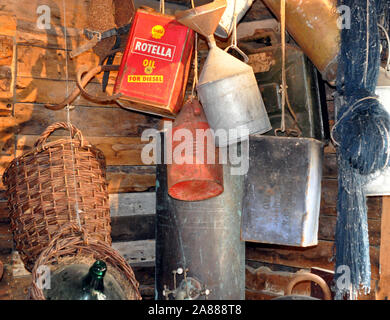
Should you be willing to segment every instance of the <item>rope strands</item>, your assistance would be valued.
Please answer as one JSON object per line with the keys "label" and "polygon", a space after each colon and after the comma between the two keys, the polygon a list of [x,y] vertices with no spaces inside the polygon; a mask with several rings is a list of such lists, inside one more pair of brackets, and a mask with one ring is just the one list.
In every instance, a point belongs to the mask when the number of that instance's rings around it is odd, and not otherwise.
{"label": "rope strands", "polygon": [[[370,292],[371,271],[370,264],[366,198],[363,188],[368,181],[368,175],[383,169],[389,164],[389,142],[390,121],[387,113],[375,95],[375,90],[379,72],[380,54],[378,23],[378,17],[384,1],[364,0],[339,0],[339,5],[347,5],[351,10],[351,29],[342,29],[337,79],[338,103],[340,107],[337,113],[336,122],[332,130],[332,138],[337,147],[337,155],[339,171],[338,176],[338,192],[337,209],[338,213],[335,238],[336,250],[335,281],[336,299],[342,299],[346,295],[351,299],[356,299],[358,294],[362,290],[366,293]],[[342,284],[341,277],[346,266],[350,270],[350,282]]]}

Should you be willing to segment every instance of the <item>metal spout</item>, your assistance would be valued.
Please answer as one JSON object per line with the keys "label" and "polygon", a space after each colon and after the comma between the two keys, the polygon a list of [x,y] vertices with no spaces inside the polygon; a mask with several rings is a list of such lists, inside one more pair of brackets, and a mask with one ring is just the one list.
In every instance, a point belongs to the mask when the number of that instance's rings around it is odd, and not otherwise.
{"label": "metal spout", "polygon": [[227,6],[226,0],[215,0],[213,2],[184,11],[179,11],[175,13],[176,20],[192,29],[198,33],[208,38],[209,41],[213,40],[213,38],[209,38],[210,35],[213,35]]}

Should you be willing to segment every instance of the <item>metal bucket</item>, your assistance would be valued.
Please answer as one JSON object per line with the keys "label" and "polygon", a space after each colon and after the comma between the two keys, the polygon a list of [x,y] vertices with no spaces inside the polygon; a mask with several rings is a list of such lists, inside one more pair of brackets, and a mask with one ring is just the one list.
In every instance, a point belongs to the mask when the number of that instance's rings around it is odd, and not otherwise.
{"label": "metal bucket", "polygon": [[[337,23],[339,15],[336,10],[337,0],[313,0],[309,1],[293,0],[286,0],[286,28],[291,35],[321,73],[324,79],[332,83],[335,81],[337,70],[337,59],[339,48],[340,29],[338,27]],[[280,19],[280,0],[263,0],[267,7]]]}
{"label": "metal bucket", "polygon": [[[236,143],[241,140],[247,139],[249,134],[263,133],[271,129],[271,127],[252,68],[224,51],[217,47],[213,34],[226,7],[226,0],[215,0],[214,2],[175,14],[178,21],[206,37],[210,48],[209,53],[202,70],[197,87],[198,96],[203,106],[209,125],[216,132],[215,139],[216,146],[221,147]],[[222,138],[222,134],[228,138]]]}
{"label": "metal bucket", "polygon": [[[223,193],[223,170],[222,166],[219,162],[219,155],[218,148],[215,148],[213,136],[210,131],[203,109],[197,99],[193,99],[186,102],[174,122],[172,130],[172,147],[173,159],[172,164],[167,164],[168,176],[168,192],[170,196],[178,200],[193,201],[209,199]],[[184,157],[177,155],[176,148],[193,151]],[[178,141],[177,133],[182,140]],[[174,159],[177,157],[181,159]]]}
{"label": "metal bucket", "polygon": [[[324,129],[328,124],[324,125],[324,120],[321,103],[319,84],[316,70],[314,66],[298,46],[286,45],[286,71],[287,91],[291,107],[296,115],[299,128],[302,137],[314,138],[322,141],[325,140],[328,132]],[[279,128],[281,123],[282,109],[282,99],[280,89],[280,84],[282,81],[282,52],[281,45],[275,45],[250,51],[249,64],[253,68],[273,130]],[[286,127],[291,128],[295,127],[294,119],[290,112],[286,111],[285,115]],[[274,135],[274,130],[267,132],[267,135]]]}
{"label": "metal bucket", "polygon": [[[240,224],[243,184],[243,176],[231,176],[229,170],[229,165],[224,165],[224,191],[221,195],[207,200],[190,202],[176,200],[170,197],[167,192],[167,177],[165,165],[157,165],[157,203],[156,212],[157,216],[156,245],[156,299],[164,299],[168,298],[185,299],[243,300],[245,296],[245,244],[240,239]],[[187,270],[187,279],[175,279],[175,275],[180,274],[179,270]],[[186,280],[191,288],[189,295],[183,294],[183,289],[186,285]]]}
{"label": "metal bucket", "polygon": [[254,0],[227,0],[227,5],[224,14],[223,14],[214,35],[224,38],[228,38],[232,32],[233,26],[234,14],[236,11],[237,17],[237,23],[239,22],[251,6]]}
{"label": "metal bucket", "polygon": [[[390,195],[390,167],[387,167],[384,171],[379,174],[375,173],[369,176],[372,180],[365,186],[365,192],[367,196],[377,196]],[[378,96],[381,103],[389,114],[390,117],[390,79],[386,77],[386,73],[383,68],[380,68],[380,75],[378,80],[378,84],[376,88],[376,93]]]}
{"label": "metal bucket", "polygon": [[245,180],[241,234],[241,239],[245,241],[304,247],[317,244],[318,224],[320,206],[321,188],[323,145],[320,141],[308,138],[275,137],[267,136],[250,137],[249,146],[249,170]]}

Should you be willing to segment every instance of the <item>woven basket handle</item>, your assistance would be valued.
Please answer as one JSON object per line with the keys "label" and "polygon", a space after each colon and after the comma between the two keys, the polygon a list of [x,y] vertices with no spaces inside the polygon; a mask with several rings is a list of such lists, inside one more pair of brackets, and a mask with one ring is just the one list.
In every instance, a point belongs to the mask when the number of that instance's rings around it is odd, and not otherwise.
{"label": "woven basket handle", "polygon": [[46,128],[46,129],[37,140],[34,145],[35,147],[42,146],[53,132],[59,129],[65,129],[69,131],[70,131],[73,140],[76,136],[78,138],[82,147],[84,144],[84,138],[81,132],[81,131],[71,124],[64,122],[58,122],[53,124]]}

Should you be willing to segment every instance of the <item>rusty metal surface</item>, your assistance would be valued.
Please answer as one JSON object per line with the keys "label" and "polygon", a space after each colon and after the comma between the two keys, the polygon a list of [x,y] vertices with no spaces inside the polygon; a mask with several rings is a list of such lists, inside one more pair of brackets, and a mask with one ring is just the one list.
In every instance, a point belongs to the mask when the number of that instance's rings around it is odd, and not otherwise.
{"label": "rusty metal surface", "polygon": [[[340,31],[337,25],[337,20],[339,16],[336,10],[337,0],[286,0],[286,26],[288,31],[306,54],[318,69],[327,81],[334,82],[336,78],[337,64],[337,57],[339,50],[339,45]],[[280,0],[263,0],[269,9],[280,19]]]}
{"label": "rusty metal surface", "polygon": [[250,137],[249,158],[250,156],[249,170],[245,180],[245,187],[243,205],[241,236],[242,240],[254,242],[307,247],[317,244],[318,225],[321,191],[323,144],[317,140],[308,138],[266,137]]}
{"label": "rusty metal surface", "polygon": [[[181,136],[180,130],[186,130],[193,138],[201,136],[200,132],[206,132],[210,129],[202,107],[197,99],[191,99],[185,103],[173,124],[172,133],[172,155],[173,163],[167,165],[168,177],[168,191],[169,195],[178,200],[191,201],[205,200],[217,196],[223,192],[223,170],[222,166],[219,162],[219,149],[215,148],[213,135],[211,133],[196,141],[192,141],[192,139],[186,139],[178,141],[174,138],[178,132]],[[186,156],[185,163],[178,163],[180,159],[175,159],[176,148],[182,147],[185,143],[185,149],[192,150],[192,154]]]}
{"label": "rusty metal surface", "polygon": [[165,165],[157,165],[157,205],[156,209],[157,217],[156,244],[156,299],[164,299],[163,292],[164,284],[170,288],[174,287],[172,271],[181,268],[189,268],[188,276],[198,280],[202,285],[211,290],[208,298],[218,300],[245,299],[245,247],[244,242],[240,241],[240,224],[243,184],[243,176],[233,176],[229,174],[228,166],[224,166],[224,193],[209,200],[191,202],[175,200],[167,195],[166,169]]}
{"label": "rusty metal surface", "polygon": [[[320,140],[325,140],[325,126],[322,111],[317,73],[316,69],[300,48],[292,45],[286,45],[286,67],[287,89],[289,99],[291,106],[297,117],[299,127],[302,132],[302,137],[314,138]],[[255,76],[257,80],[273,130],[280,127],[282,110],[281,95],[279,88],[282,76],[282,55],[281,44],[257,49],[256,53],[249,55],[250,59],[250,65],[255,69]],[[286,124],[287,128],[294,128],[294,120],[290,113],[286,110]],[[265,133],[268,135],[274,135],[274,130]]]}

